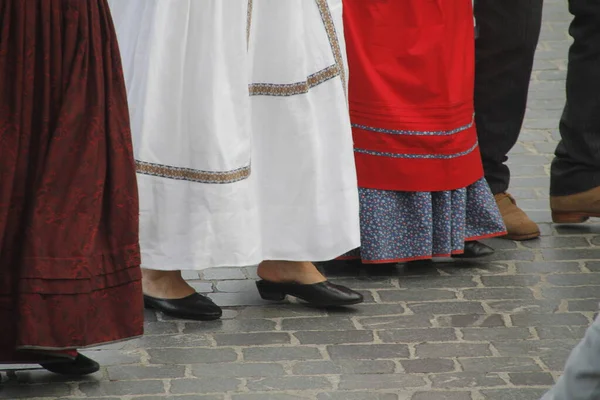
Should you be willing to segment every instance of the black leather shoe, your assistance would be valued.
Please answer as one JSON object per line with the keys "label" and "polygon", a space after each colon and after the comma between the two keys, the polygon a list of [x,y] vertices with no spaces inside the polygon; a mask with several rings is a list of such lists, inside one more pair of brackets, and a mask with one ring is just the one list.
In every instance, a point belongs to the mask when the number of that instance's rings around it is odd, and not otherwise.
{"label": "black leather shoe", "polygon": [[464,250],[463,254],[454,255],[453,258],[460,258],[467,259],[484,257],[489,256],[495,253],[495,250],[489,246],[477,241],[469,241],[465,243]]}
{"label": "black leather shoe", "polygon": [[333,284],[327,281],[314,284],[278,283],[262,280],[256,282],[257,287],[260,295],[264,300],[281,301],[288,295],[298,298],[316,307],[334,307],[352,305],[361,303],[365,300],[361,294],[343,286]]}
{"label": "black leather shoe", "polygon": [[49,371],[57,374],[73,376],[83,376],[95,373],[100,370],[100,365],[93,360],[79,353],[76,358],[72,360],[51,362],[39,364],[44,368]]}
{"label": "black leather shoe", "polygon": [[198,320],[204,321],[217,320],[222,316],[222,309],[208,298],[198,293],[195,293],[182,299],[162,299],[144,295],[144,302],[145,308],[158,310],[169,316],[181,319]]}

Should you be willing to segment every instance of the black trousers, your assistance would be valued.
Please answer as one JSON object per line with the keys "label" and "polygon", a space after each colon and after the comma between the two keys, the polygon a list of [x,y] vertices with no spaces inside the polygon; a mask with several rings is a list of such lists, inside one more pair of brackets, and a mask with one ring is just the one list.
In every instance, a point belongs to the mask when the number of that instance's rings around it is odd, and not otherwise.
{"label": "black trousers", "polygon": [[[505,165],[507,154],[517,141],[522,125],[525,112],[534,56],[541,28],[543,0],[475,0],[475,13],[479,34],[476,44],[476,68],[475,101],[476,122],[486,178],[494,194],[503,192],[508,189],[510,177],[509,167]],[[590,2],[597,3],[597,1],[580,0],[580,3]]]}
{"label": "black trousers", "polygon": [[574,17],[569,31],[574,41],[569,53],[569,58],[566,90],[567,100],[560,123],[561,140],[557,148],[551,170],[551,181],[550,194],[557,196],[574,194],[600,186],[600,0],[569,0],[569,8]]}

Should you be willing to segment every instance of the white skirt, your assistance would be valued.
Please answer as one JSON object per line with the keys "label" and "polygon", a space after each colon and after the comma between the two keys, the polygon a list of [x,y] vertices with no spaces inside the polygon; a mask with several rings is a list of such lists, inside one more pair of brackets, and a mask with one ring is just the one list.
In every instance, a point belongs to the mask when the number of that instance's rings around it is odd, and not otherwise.
{"label": "white skirt", "polygon": [[352,137],[345,94],[347,77],[342,29],[342,0],[118,0],[111,0],[110,4],[119,37],[129,98],[140,194],[140,239],[143,267],[160,270],[202,269],[211,267],[253,265],[265,260],[319,261],[331,259],[359,246],[358,194],[352,146]]}
{"label": "white skirt", "polygon": [[351,131],[346,98],[347,73],[342,28],[342,0],[109,0],[119,38],[129,98],[140,194],[140,237],[143,267],[158,270],[179,270],[256,264],[264,260],[319,261],[331,259],[359,246],[359,210]]}

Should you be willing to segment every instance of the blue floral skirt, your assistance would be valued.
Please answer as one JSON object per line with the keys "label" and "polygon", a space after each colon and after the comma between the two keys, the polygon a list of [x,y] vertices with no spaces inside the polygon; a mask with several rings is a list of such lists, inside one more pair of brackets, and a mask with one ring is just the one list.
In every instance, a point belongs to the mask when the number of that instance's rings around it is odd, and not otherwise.
{"label": "blue floral skirt", "polygon": [[464,242],[505,235],[506,229],[494,198],[484,178],[467,187],[451,191],[433,192],[401,192],[360,188],[361,247],[344,255],[340,259],[360,259],[365,263],[390,263],[446,257],[464,252]]}

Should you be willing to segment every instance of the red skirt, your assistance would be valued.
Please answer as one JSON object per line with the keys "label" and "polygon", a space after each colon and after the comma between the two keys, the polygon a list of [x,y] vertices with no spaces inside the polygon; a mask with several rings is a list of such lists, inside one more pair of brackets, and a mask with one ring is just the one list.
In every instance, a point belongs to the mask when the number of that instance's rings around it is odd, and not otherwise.
{"label": "red skirt", "polygon": [[349,96],[359,182],[361,188],[403,191],[442,191],[464,188],[484,176],[473,117],[474,55],[474,26],[471,0],[418,0],[384,1],[344,0],[344,16],[350,71],[350,83]]}
{"label": "red skirt", "polygon": [[143,334],[143,307],[138,236],[138,198],[125,89],[117,43],[106,0],[0,0],[0,320],[3,324],[0,339],[0,363],[38,361],[48,352],[74,353],[70,350],[134,337]]}

